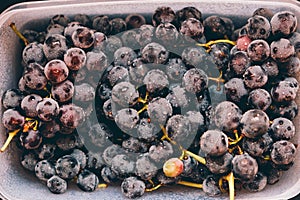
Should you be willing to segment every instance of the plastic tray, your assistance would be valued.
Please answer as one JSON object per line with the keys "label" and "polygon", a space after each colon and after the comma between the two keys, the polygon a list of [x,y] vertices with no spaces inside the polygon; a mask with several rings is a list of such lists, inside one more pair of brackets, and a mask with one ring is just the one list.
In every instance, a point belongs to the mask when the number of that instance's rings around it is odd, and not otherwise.
{"label": "plastic tray", "polygon": [[[195,6],[206,16],[214,14],[231,17],[237,26],[243,25],[254,10],[260,7],[268,7],[274,11],[289,10],[295,13],[300,20],[300,15],[299,2],[295,1],[232,1],[225,0],[221,1],[213,0],[186,0],[164,1],[153,0],[149,1],[88,1],[51,1],[24,3],[18,4],[9,8],[0,15],[0,97],[6,89],[16,87],[17,81],[21,74],[21,69],[20,60],[22,48],[18,39],[8,25],[12,22],[16,23],[19,29],[39,27],[45,27],[48,19],[57,14],[64,14],[70,16],[78,13],[91,15],[108,14],[151,13],[159,6],[169,6],[176,10],[180,9],[186,6]],[[19,200],[40,199],[47,200],[54,199],[61,200],[114,199],[123,199],[119,186],[112,186],[105,189],[100,189],[91,193],[83,192],[72,184],[66,193],[59,195],[53,194],[32,175],[23,169],[19,163],[19,154],[17,149],[14,145],[10,145],[9,149],[0,155],[0,199]],[[257,193],[237,192],[236,199],[245,200],[269,199],[271,200],[288,199],[297,195],[300,191],[300,159],[299,155],[293,167],[289,170],[285,172],[281,180],[276,184],[271,186],[269,185],[262,191]],[[206,199],[228,199],[226,194],[220,197],[213,198],[205,195],[202,190],[184,187],[174,186],[170,187],[163,187],[156,191],[150,193],[146,193],[141,199]],[[297,132],[293,142],[298,145],[300,141],[300,115],[295,120]],[[2,125],[0,125],[0,144],[2,144],[6,138],[5,131]],[[0,114],[4,111],[0,106]],[[297,100],[299,106],[299,97]]]}

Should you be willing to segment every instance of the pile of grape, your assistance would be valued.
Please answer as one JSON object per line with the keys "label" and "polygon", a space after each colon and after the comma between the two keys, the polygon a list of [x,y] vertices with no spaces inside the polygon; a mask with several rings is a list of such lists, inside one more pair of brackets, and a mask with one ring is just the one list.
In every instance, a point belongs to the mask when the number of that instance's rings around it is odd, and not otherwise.
{"label": "pile of grape", "polygon": [[22,152],[21,163],[24,168],[34,173],[39,180],[45,183],[50,191],[57,194],[66,192],[68,184],[73,180],[82,191],[91,191],[116,183],[120,184],[122,193],[129,198],[135,198],[166,185],[181,185],[200,188],[209,196],[216,196],[229,192],[230,199],[234,199],[234,191],[244,189],[254,192],[262,191],[267,185],[278,182],[284,171],[292,167],[296,157],[296,146],[291,141],[297,132],[292,121],[298,112],[296,101],[299,85],[296,78],[300,71],[300,35],[297,31],[297,17],[290,11],[273,12],[266,8],[258,8],[242,27],[236,27],[230,18],[214,15],[204,18],[196,7],[186,7],[176,11],[169,7],[158,7],[150,19],[140,14],[130,14],[123,18],[101,15],[93,17],[81,14],[73,16],[55,15],[51,20],[45,31],[25,30],[20,33],[13,22],[10,26],[25,43],[22,55],[23,72],[17,88],[4,91],[1,101],[5,110],[2,116],[2,122],[8,133],[8,138],[0,151],[4,151],[13,138]]}

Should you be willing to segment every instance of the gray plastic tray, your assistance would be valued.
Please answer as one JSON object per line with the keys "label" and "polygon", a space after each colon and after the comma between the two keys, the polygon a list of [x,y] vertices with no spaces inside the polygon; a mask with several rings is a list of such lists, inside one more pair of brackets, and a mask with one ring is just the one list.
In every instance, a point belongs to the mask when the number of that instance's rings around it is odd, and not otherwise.
{"label": "gray plastic tray", "polygon": [[[147,1],[88,1],[54,1],[23,3],[15,5],[8,9],[0,15],[0,97],[6,89],[16,87],[18,78],[21,70],[20,59],[22,49],[19,40],[9,27],[10,22],[15,22],[19,29],[31,28],[45,25],[49,18],[57,14],[73,15],[79,13],[91,15],[108,14],[145,13],[151,13],[159,6],[169,6],[176,10],[180,9],[186,6],[195,6],[206,16],[213,14],[217,14],[225,16],[230,16],[238,26],[244,24],[247,18],[251,15],[253,11],[259,7],[268,7],[274,11],[289,10],[293,12],[300,18],[299,2],[293,1],[243,1],[225,0],[221,1],[213,0],[186,0],[164,1],[155,0]],[[66,193],[61,195],[54,195],[31,174],[26,171],[20,166],[19,161],[18,150],[14,145],[10,145],[9,149],[0,155],[0,198],[12,200],[46,200],[55,199],[62,200],[105,199],[123,199],[119,186],[113,186],[90,193],[83,192],[72,184]],[[252,200],[263,199],[275,200],[292,198],[300,192],[300,162],[299,155],[293,167],[285,173],[281,180],[276,185],[268,186],[262,191],[257,193],[237,192],[236,199]],[[156,191],[150,193],[146,193],[141,199],[179,199],[228,199],[226,194],[220,197],[214,198],[205,196],[202,190],[184,187],[173,186],[171,187],[163,187]],[[297,130],[296,136],[293,142],[299,145],[300,131],[300,116],[295,119]],[[0,124],[0,144],[2,144],[6,138],[4,128]],[[4,111],[0,106],[0,114]],[[297,101],[299,105],[299,97]]]}

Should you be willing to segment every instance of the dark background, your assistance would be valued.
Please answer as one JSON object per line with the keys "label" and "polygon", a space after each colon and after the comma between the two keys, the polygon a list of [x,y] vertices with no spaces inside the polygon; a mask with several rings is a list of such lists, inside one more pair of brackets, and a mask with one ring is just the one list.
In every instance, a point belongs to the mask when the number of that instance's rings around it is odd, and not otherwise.
{"label": "dark background", "polygon": [[[0,7],[0,13],[7,8],[12,5],[17,4],[15,3],[26,2],[23,0],[8,0],[10,1],[4,0],[5,1],[1,0]],[[297,196],[289,200],[300,200],[300,195]],[[26,1],[28,2],[31,0]],[[300,18],[299,21],[300,23]],[[300,0],[297,0],[299,1],[300,1]]]}
{"label": "dark background", "polygon": [[1,12],[10,6],[17,3],[24,2],[26,1],[23,0],[1,0],[0,7],[0,12]]}

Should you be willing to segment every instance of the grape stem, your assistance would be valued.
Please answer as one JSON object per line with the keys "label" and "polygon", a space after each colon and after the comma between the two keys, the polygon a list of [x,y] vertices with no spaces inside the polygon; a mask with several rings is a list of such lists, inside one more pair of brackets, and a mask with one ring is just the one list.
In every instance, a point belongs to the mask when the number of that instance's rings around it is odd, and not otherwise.
{"label": "grape stem", "polygon": [[159,184],[155,186],[154,185],[153,181],[151,180],[148,181],[154,186],[152,187],[153,188],[148,188],[144,190],[147,192],[151,192],[158,189],[162,186],[163,186],[163,185],[159,183]]}
{"label": "grape stem", "polygon": [[224,83],[226,81],[222,78],[223,74],[221,70],[219,77],[216,78],[212,77],[208,77],[208,79],[213,81],[217,82],[217,86],[216,90],[218,91],[222,90],[221,89],[220,83]]}
{"label": "grape stem", "polygon": [[234,200],[235,191],[234,188],[234,177],[233,172],[230,172],[229,174],[221,178],[220,178],[219,182],[219,186],[222,192],[226,192],[223,187],[223,180],[227,181],[229,186],[229,196],[230,200]]}
{"label": "grape stem", "polygon": [[230,44],[234,46],[236,45],[236,42],[234,41],[232,41],[228,39],[220,39],[218,40],[213,40],[208,42],[204,44],[198,43],[195,44],[198,46],[199,46],[207,48],[206,52],[207,51],[208,53],[211,49],[211,47],[210,46],[214,44],[221,43],[225,43]]}
{"label": "grape stem", "polygon": [[19,129],[9,132],[9,134],[7,139],[3,146],[1,147],[0,151],[1,153],[5,151],[12,140],[17,134],[20,130],[21,129]]}
{"label": "grape stem", "polygon": [[103,183],[99,184],[98,184],[97,188],[107,188],[109,186],[107,184]]}
{"label": "grape stem", "polygon": [[26,46],[30,43],[28,41],[24,36],[17,28],[14,22],[13,22],[9,25],[11,28],[20,39],[24,42],[25,46]]}
{"label": "grape stem", "polygon": [[206,160],[203,158],[187,150],[183,150],[185,155],[187,155],[194,158],[195,159],[200,163],[204,165],[206,164]]}
{"label": "grape stem", "polygon": [[166,139],[167,140],[173,144],[175,145],[177,143],[171,139],[168,135],[166,129],[163,125],[160,125],[160,127],[163,133],[163,135],[161,139],[162,140]]}

